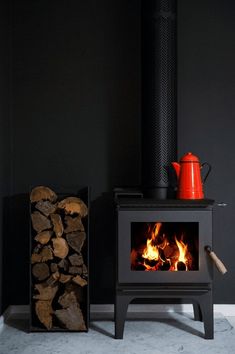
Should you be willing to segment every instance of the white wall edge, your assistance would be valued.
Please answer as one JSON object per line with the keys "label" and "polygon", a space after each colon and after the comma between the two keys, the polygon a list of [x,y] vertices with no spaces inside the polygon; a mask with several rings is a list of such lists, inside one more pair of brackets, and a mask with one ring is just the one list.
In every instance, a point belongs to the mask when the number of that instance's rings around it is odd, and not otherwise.
{"label": "white wall edge", "polygon": [[[128,308],[128,313],[147,313],[145,314],[151,313],[151,314],[155,313],[158,317],[162,315],[175,312],[182,313],[193,313],[193,308],[191,304],[174,305],[156,304],[130,304]],[[4,313],[0,318],[0,326],[3,321],[7,319],[10,315],[25,314],[29,314],[29,305],[10,305]],[[90,311],[91,315],[96,314],[102,315],[103,314],[114,314],[114,304],[91,304]],[[235,316],[235,304],[214,304],[214,314],[219,313],[225,316],[225,317],[230,316]]]}

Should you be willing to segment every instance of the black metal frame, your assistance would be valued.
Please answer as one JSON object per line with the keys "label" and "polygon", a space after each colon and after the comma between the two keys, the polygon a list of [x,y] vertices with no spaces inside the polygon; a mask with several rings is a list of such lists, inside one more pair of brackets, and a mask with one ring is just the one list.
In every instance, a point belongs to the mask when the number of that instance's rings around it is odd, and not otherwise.
{"label": "black metal frame", "polygon": [[[123,333],[126,314],[129,303],[135,299],[169,299],[169,303],[174,303],[174,299],[190,300],[193,304],[195,320],[199,320],[204,322],[205,334],[206,339],[213,339],[213,310],[212,289],[213,267],[205,249],[208,244],[212,247],[212,220],[213,200],[194,201],[164,200],[141,199],[117,199],[117,240],[116,285],[115,314],[115,338],[119,339],[123,338]],[[131,249],[130,244],[131,232],[130,224],[137,221],[154,222],[167,221],[174,222],[193,222],[197,221],[199,224],[199,271],[179,272],[159,271],[155,272],[135,271],[131,271],[130,260],[130,253]]]}
{"label": "black metal frame", "polygon": [[[61,187],[55,186],[50,188],[56,192],[60,200],[69,196],[76,196],[80,198],[84,201],[88,208],[88,214],[84,220],[84,225],[86,233],[86,241],[84,245],[83,254],[88,273],[86,290],[84,288],[84,306],[83,310],[84,320],[86,324],[87,330],[83,332],[87,332],[89,330],[90,316],[90,295],[89,272],[90,274],[89,265],[89,222],[90,200],[90,190],[88,186],[82,187]],[[36,234],[32,227],[31,222],[31,204],[30,202],[29,212],[30,210],[29,221],[29,239],[30,237],[29,257],[30,261],[29,262],[29,295],[30,299],[29,300],[30,309],[29,330],[31,332],[46,332],[44,331],[53,332],[78,332],[60,328],[54,328],[48,331],[40,325],[36,325],[34,321],[34,311],[33,307],[34,303],[33,298],[33,282],[31,258],[33,246],[33,238]],[[36,186],[31,186],[30,191],[35,187]]]}

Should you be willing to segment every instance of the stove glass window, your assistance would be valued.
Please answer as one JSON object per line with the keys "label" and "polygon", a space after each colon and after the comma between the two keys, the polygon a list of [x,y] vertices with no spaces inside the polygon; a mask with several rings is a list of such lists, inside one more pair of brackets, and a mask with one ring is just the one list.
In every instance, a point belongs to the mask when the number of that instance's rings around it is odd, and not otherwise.
{"label": "stove glass window", "polygon": [[131,251],[130,255],[131,269],[133,271],[195,271],[199,270],[199,222],[131,222]]}

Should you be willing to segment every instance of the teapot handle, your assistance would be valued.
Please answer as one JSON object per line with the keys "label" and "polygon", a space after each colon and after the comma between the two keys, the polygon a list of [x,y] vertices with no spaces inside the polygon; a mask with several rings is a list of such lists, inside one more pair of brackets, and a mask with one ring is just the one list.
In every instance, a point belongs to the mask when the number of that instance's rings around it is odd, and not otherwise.
{"label": "teapot handle", "polygon": [[210,164],[206,162],[204,162],[203,164],[202,162],[201,169],[206,165],[207,165],[208,169],[208,170],[204,178],[203,177],[203,182],[204,184],[207,179],[210,173],[212,168]]}

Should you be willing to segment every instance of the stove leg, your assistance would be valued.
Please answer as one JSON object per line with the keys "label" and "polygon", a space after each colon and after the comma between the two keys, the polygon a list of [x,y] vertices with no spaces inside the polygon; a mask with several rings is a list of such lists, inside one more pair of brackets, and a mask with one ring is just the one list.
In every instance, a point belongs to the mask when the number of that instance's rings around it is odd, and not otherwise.
{"label": "stove leg", "polygon": [[128,307],[129,304],[133,297],[121,295],[117,294],[116,296],[115,309],[115,338],[118,339],[123,339],[124,326],[125,324],[126,315]]}
{"label": "stove leg", "polygon": [[193,302],[194,319],[196,321],[202,321],[202,314],[200,306],[197,302]]}
{"label": "stove leg", "polygon": [[205,294],[200,298],[200,305],[202,313],[202,317],[204,324],[205,335],[205,339],[213,339],[214,337],[214,326],[213,307],[212,293],[211,291],[207,291],[209,292]]}

